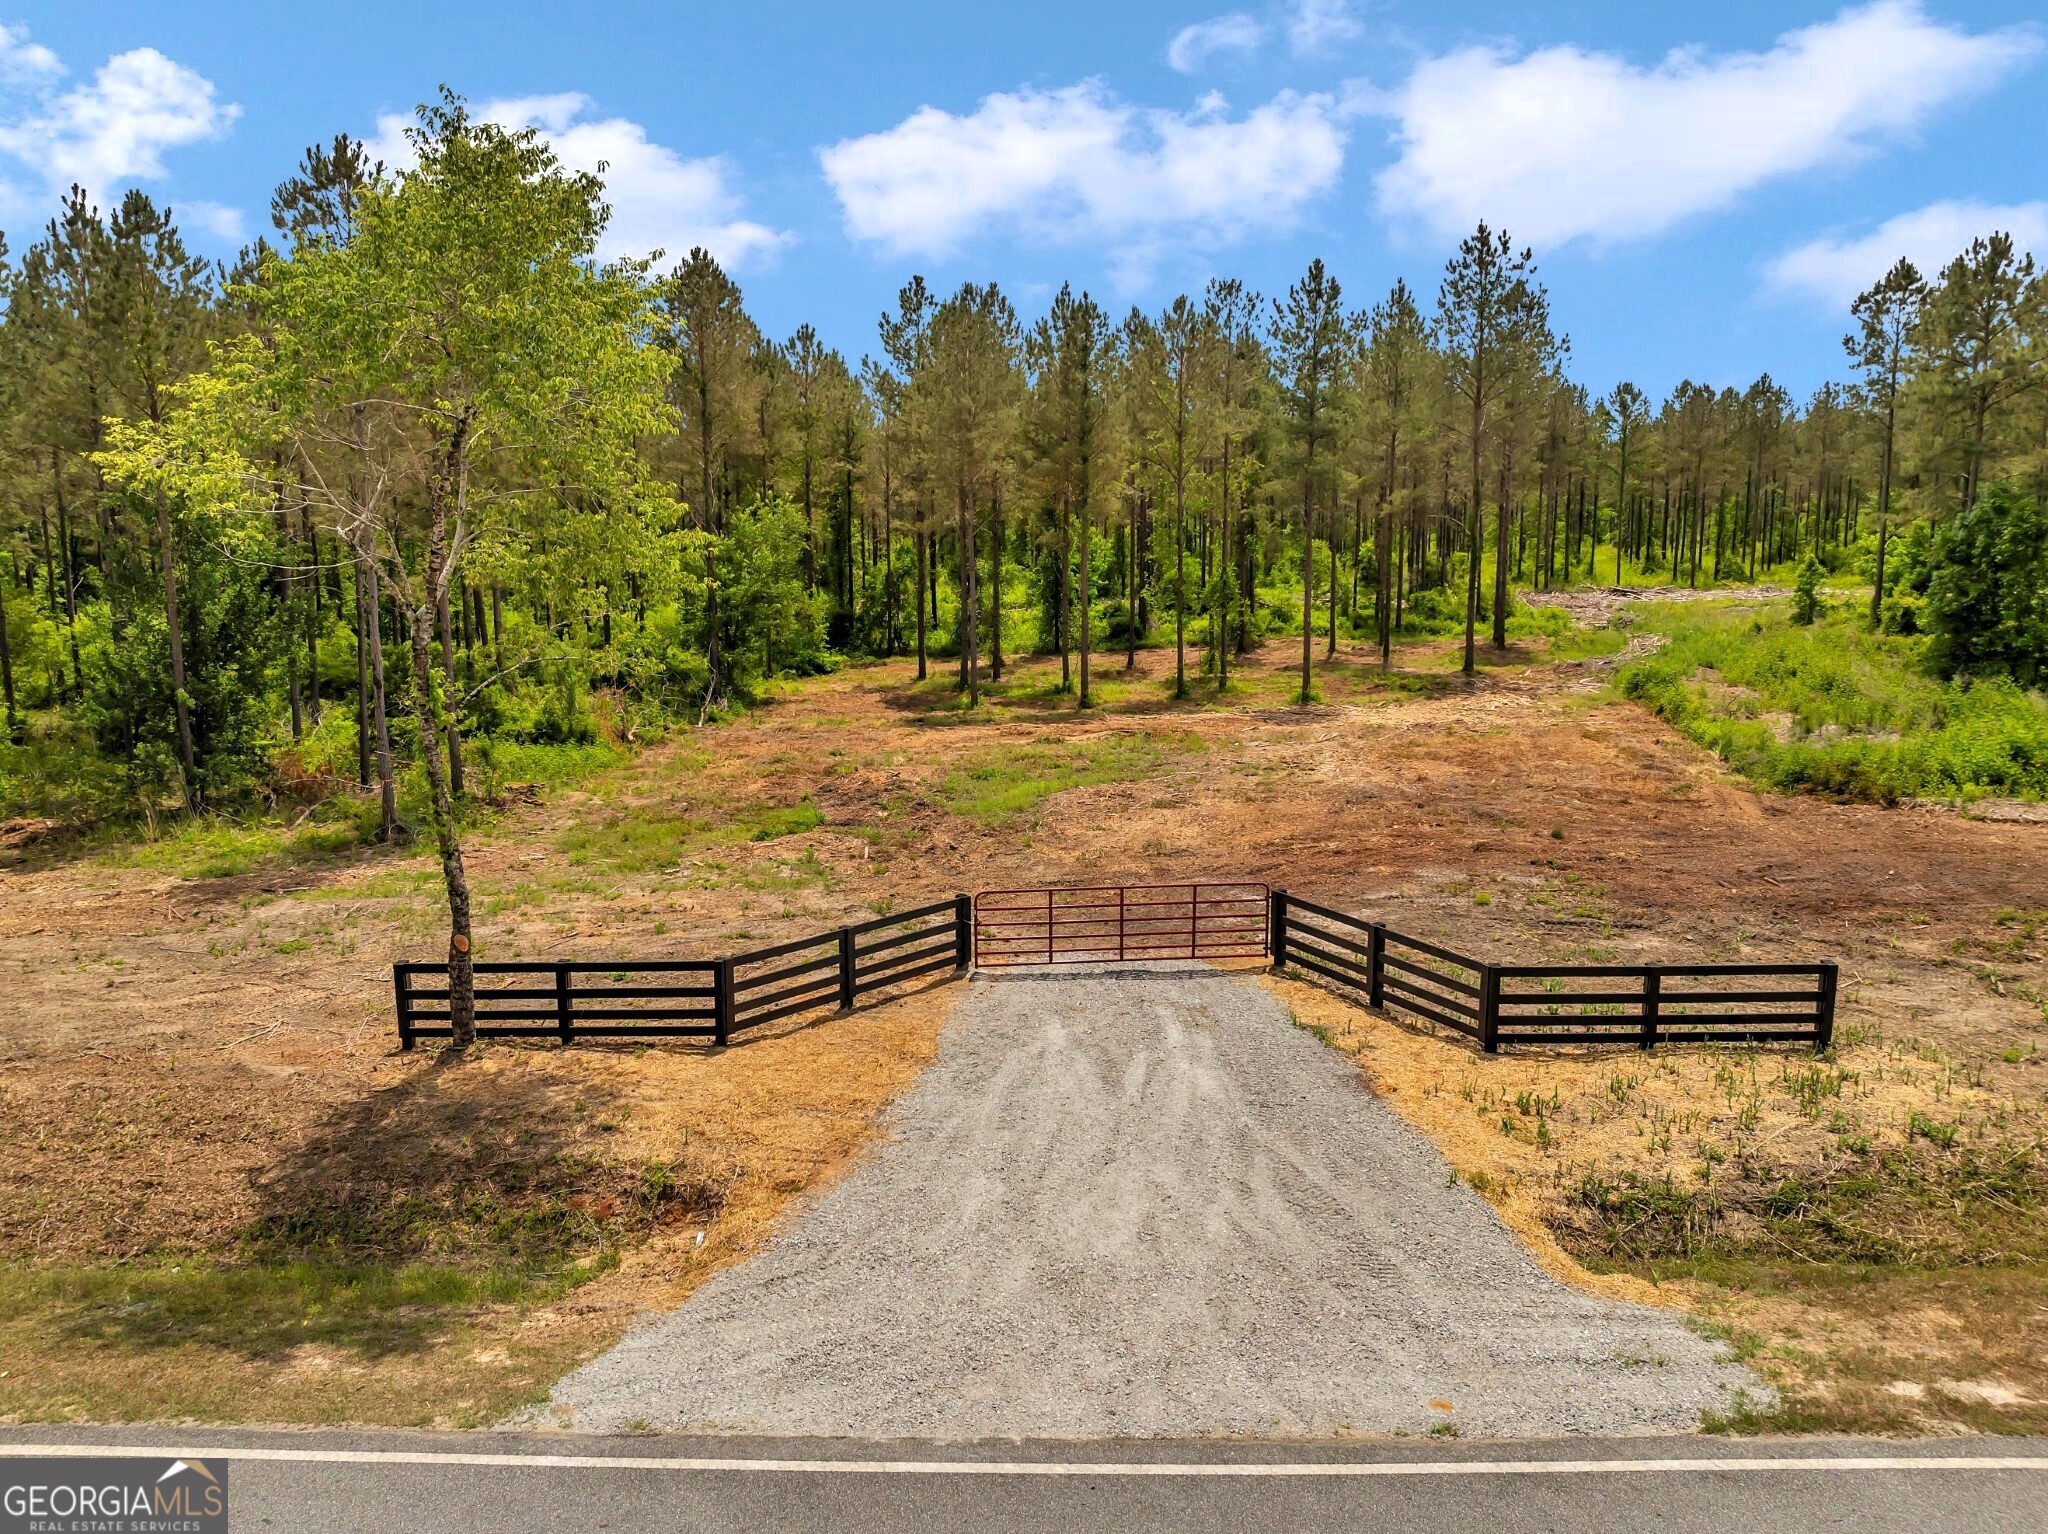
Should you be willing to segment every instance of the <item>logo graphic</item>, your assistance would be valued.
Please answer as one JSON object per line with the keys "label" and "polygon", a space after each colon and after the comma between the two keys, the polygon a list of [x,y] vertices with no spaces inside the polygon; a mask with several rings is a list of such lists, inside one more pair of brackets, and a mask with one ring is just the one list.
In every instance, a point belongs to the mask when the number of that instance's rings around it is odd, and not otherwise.
{"label": "logo graphic", "polygon": [[224,1534],[228,1527],[228,1468],[225,1462],[194,1459],[41,1456],[0,1461],[0,1534]]}

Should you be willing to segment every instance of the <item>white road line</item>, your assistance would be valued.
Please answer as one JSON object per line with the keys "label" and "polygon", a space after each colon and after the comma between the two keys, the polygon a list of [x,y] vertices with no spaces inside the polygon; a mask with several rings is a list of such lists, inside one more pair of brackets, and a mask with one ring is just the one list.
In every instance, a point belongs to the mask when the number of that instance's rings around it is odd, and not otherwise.
{"label": "white road line", "polygon": [[234,1461],[354,1465],[448,1466],[505,1469],[596,1469],[706,1473],[939,1476],[1345,1478],[1800,1472],[1999,1471],[2048,1472],[2048,1456],[1851,1456],[1469,1461],[1147,1462],[797,1459],[359,1450],[241,1446],[44,1445],[0,1442],[0,1459],[38,1456],[215,1459]]}

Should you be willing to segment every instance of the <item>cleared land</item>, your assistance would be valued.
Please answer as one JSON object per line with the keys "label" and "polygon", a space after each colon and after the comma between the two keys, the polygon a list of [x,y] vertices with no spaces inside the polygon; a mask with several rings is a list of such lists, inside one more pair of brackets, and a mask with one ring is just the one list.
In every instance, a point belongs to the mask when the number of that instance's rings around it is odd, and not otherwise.
{"label": "cleared land", "polygon": [[[2039,1427],[2048,1422],[2048,1307],[2033,1149],[2041,1138],[2048,841],[2038,826],[1757,794],[1645,711],[1605,694],[1597,636],[1523,648],[1467,690],[1446,643],[1404,648],[1391,678],[1352,649],[1319,670],[1320,706],[1293,708],[1285,641],[1245,659],[1226,698],[1170,702],[1171,652],[1099,657],[1104,708],[1078,716],[1047,661],[1014,668],[979,715],[963,716],[941,674],[920,686],[902,664],[855,668],[794,687],[758,711],[542,796],[510,795],[474,856],[483,957],[690,956],[979,886],[1130,879],[1257,877],[1484,953],[1619,959],[1833,954],[1845,963],[1840,1053],[1829,1064],[1787,1055],[1519,1056],[1495,1062],[1302,988],[1296,1003],[1558,1264],[1593,1263],[1707,1313],[1787,1395],[1794,1425]],[[956,988],[733,1051],[486,1048],[459,1069],[391,1051],[388,960],[435,947],[436,876],[410,851],[323,860],[218,835],[42,863],[35,843],[0,878],[0,1285],[0,1413],[474,1422],[540,1397],[559,1370],[608,1346],[640,1306],[675,1303],[871,1140],[883,1106],[925,1066]]]}

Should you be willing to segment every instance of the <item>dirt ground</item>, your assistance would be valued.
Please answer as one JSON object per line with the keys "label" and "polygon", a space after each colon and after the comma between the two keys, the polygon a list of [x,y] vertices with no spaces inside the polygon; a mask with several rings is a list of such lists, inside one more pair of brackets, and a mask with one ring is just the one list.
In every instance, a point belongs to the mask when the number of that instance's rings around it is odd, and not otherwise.
{"label": "dirt ground", "polygon": [[[793,686],[739,719],[655,747],[575,788],[509,807],[473,839],[481,958],[683,957],[801,932],[946,894],[1015,884],[1259,879],[1500,958],[1836,958],[1843,964],[1841,1086],[1798,1084],[1794,1056],[1518,1056],[1497,1061],[1341,1005],[1375,1082],[1502,1206],[1568,1238],[1586,1174],[1712,1180],[1715,1153],[1818,1166],[1851,1137],[1921,1145],[1926,1122],[1964,1148],[2030,1144],[2042,1124],[2048,831],[2037,825],[1758,794],[1648,714],[1605,693],[1603,666],[1519,648],[1464,685],[1448,643],[1405,647],[1390,678],[1349,646],[1327,663],[1317,642],[1319,704],[1290,705],[1297,640],[1242,659],[1224,698],[1204,681],[1173,703],[1171,650],[1096,657],[1103,706],[1077,713],[1052,660],[1016,665],[973,715],[959,708],[942,662],[918,685],[907,663],[862,666]],[[15,1276],[225,1261],[335,1220],[378,1223],[379,1204],[424,1196],[447,1216],[384,1246],[399,1258],[460,1257],[479,1166],[515,1169],[490,1185],[513,1212],[583,1215],[622,1262],[545,1303],[474,1308],[422,1353],[338,1343],[324,1356],[277,1337],[224,1363],[170,1326],[109,1328],[111,1308],[63,1298],[0,1329],[0,1413],[468,1421],[545,1387],[544,1376],[606,1344],[642,1304],[674,1302],[866,1143],[881,1108],[930,1059],[948,990],[731,1050],[490,1048],[459,1068],[394,1050],[389,963],[437,949],[437,884],[431,861],[405,849],[198,879],[130,855],[37,862],[32,844],[0,882],[0,1251]],[[1997,1426],[2026,1419],[2048,1392],[2048,1292],[2036,1287],[1987,1363],[1977,1305],[2001,1254],[1977,1252],[1956,1297],[1930,1289],[1892,1332],[1876,1327],[1865,1297],[1687,1279],[1660,1292],[1780,1348],[1783,1379],[1827,1382],[1849,1357],[1877,1356],[1887,1421]],[[136,1347],[200,1350],[154,1394],[110,1383]],[[189,1377],[216,1368],[240,1383],[201,1388]],[[1508,1119],[1481,1151],[1458,1138]],[[31,1384],[6,1353],[40,1360]],[[352,1369],[353,1395],[319,1384]]]}

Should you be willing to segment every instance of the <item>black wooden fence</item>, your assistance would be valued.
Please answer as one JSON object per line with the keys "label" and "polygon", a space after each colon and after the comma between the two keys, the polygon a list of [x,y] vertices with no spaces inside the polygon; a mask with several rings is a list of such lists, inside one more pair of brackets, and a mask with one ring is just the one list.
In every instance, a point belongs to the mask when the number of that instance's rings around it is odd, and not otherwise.
{"label": "black wooden fence", "polygon": [[[1363,992],[1370,1006],[1401,1009],[1474,1040],[1489,1054],[1508,1044],[1622,1044],[1648,1048],[1662,1042],[1801,1042],[1825,1051],[1832,1042],[1838,973],[1836,964],[1495,965],[1275,889],[1268,898],[1264,947],[1276,968],[1296,967]],[[976,960],[974,901],[962,896],[730,956],[697,960],[482,962],[475,964],[477,1033],[480,1037],[629,1038],[696,1035],[724,1045],[734,1033],[818,1008],[851,1009],[864,994],[944,970],[965,973]],[[398,963],[393,968],[400,1046],[449,1035],[447,964]],[[1003,947],[984,962],[1019,962]],[[1113,962],[1119,948],[1085,958]]]}
{"label": "black wooden fence", "polygon": [[1836,964],[1493,965],[1275,889],[1268,923],[1274,967],[1296,966],[1365,993],[1369,1006],[1399,1008],[1473,1039],[1489,1054],[1508,1044],[1627,1044],[1646,1049],[1663,1042],[1803,1042],[1825,1051],[1832,1042],[1838,975]]}
{"label": "black wooden fence", "polygon": [[[698,1036],[724,1045],[733,1033],[824,1006],[849,1011],[864,994],[946,969],[964,971],[971,965],[971,899],[966,895],[727,957],[696,960],[514,962],[478,962],[474,967],[478,1037],[624,1038]],[[450,1037],[447,963],[397,963],[393,969],[400,1047],[410,1050],[418,1038]]]}

